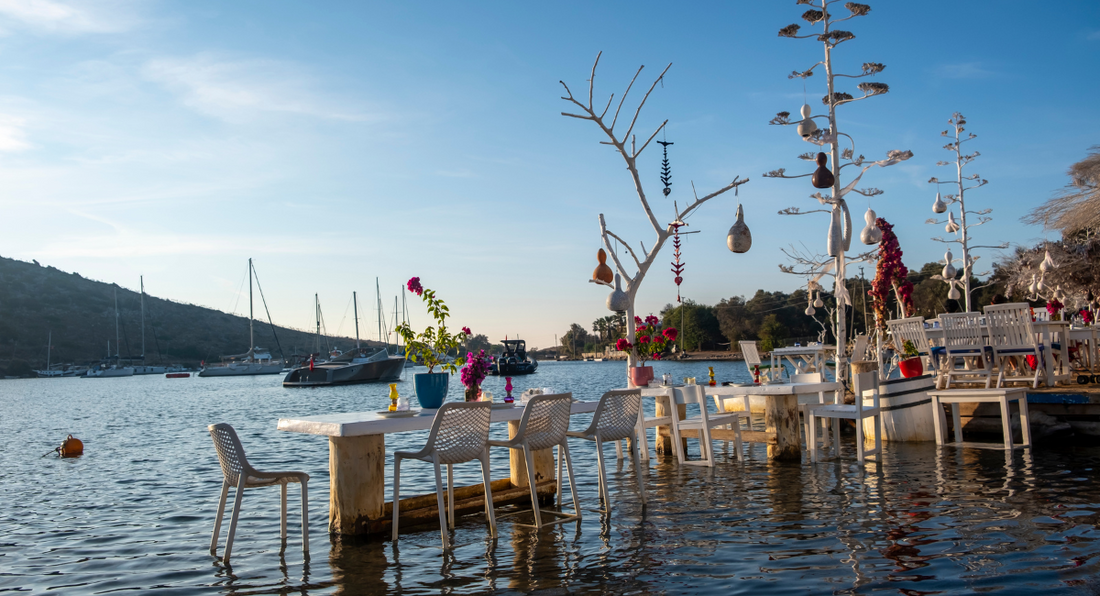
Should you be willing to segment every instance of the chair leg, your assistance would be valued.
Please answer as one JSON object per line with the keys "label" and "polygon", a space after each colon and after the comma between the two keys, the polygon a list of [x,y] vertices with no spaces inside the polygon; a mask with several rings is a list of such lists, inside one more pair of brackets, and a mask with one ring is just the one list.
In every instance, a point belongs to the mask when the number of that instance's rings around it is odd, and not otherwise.
{"label": "chair leg", "polygon": [[816,438],[817,424],[811,411],[807,411],[806,429],[807,431],[807,446],[809,453],[811,463],[817,463],[817,442]]}
{"label": "chair leg", "polygon": [[301,481],[302,519],[302,533],[303,553],[308,554],[309,546],[308,519],[308,494],[307,481]]}
{"label": "chair leg", "polygon": [[441,536],[444,550],[448,550],[450,547],[448,532],[447,512],[444,500],[444,491],[440,464],[437,459],[433,464],[436,482],[437,503],[441,529]]}
{"label": "chair leg", "polygon": [[391,536],[391,540],[395,542],[398,540],[398,530],[400,495],[400,470],[401,458],[395,455],[394,462],[394,487],[392,507]]}
{"label": "chair leg", "polygon": [[[567,442],[563,440],[563,443],[559,444],[559,470],[558,475],[559,497],[558,496],[559,510],[564,511],[564,503],[561,496],[561,485],[563,478],[561,474],[561,460],[564,458],[571,493],[573,510],[579,521],[581,517],[581,510],[577,496],[572,464]],[[635,442],[635,446],[633,456],[637,457],[637,443]],[[636,461],[636,465],[640,466],[640,462]]]}
{"label": "chair leg", "polygon": [[733,429],[735,438],[734,444],[736,451],[736,456],[738,461],[743,461],[743,454],[740,423],[739,419],[736,424],[731,425]]}
{"label": "chair leg", "polygon": [[453,530],[455,526],[454,499],[453,488],[454,484],[453,479],[453,464],[447,464],[447,498],[448,526]]}
{"label": "chair leg", "polygon": [[642,468],[638,459],[637,447],[635,444],[632,455],[635,463],[635,468],[636,480],[638,484],[639,494],[643,509],[645,508],[647,504],[645,484],[642,475]]}
{"label": "chair leg", "polygon": [[[713,446],[711,442],[709,426],[705,423],[701,425],[700,434],[701,441],[700,446],[701,454],[706,458],[707,466],[712,468],[714,465],[714,459]],[[705,404],[700,406],[705,408]]]}
{"label": "chair leg", "polygon": [[239,476],[239,481],[236,489],[234,505],[227,540],[226,547],[224,552],[223,561],[226,565],[229,563],[234,538],[244,491],[246,480],[246,474],[242,473]]}
{"label": "chair leg", "polygon": [[491,488],[490,459],[488,446],[480,459],[482,465],[486,510],[491,535],[494,539],[497,535],[495,519],[495,512]]}
{"label": "chair leg", "polygon": [[602,442],[597,436],[596,441],[597,458],[599,470],[598,471],[599,492],[605,512],[610,513],[610,503],[608,494],[606,473],[602,448]]}
{"label": "chair leg", "polygon": [[[532,506],[535,522],[536,529],[541,530],[542,526],[541,512],[539,507],[538,500],[533,458],[530,450],[528,446],[524,443],[522,450],[527,470],[527,474],[532,502]],[[619,446],[619,440],[615,443]]]}
{"label": "chair leg", "polygon": [[216,547],[220,533],[221,525],[224,513],[229,485],[228,481],[223,478],[223,482],[213,531],[210,544],[210,555],[216,555]]}
{"label": "chair leg", "polygon": [[283,482],[280,486],[281,492],[281,521],[280,534],[284,547],[287,539],[287,483]]}
{"label": "chair leg", "polygon": [[[865,437],[862,423],[862,419],[858,418],[854,420],[856,428],[856,443],[857,459],[861,465],[864,463],[864,443]],[[856,399],[860,399],[859,395]]]}

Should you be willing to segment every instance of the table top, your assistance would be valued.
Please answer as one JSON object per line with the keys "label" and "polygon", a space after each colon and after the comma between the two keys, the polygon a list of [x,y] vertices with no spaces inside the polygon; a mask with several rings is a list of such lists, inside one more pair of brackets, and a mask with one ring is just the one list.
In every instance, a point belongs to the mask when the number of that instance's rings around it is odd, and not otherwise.
{"label": "table top", "polygon": [[[716,386],[702,385],[705,395],[790,395],[811,394],[839,390],[843,388],[842,383],[828,381],[816,383],[775,383],[745,386]],[[685,386],[677,386],[665,387],[642,387],[642,395],[648,397],[667,395],[669,390],[681,389]]]}
{"label": "table top", "polygon": [[811,345],[809,346],[803,346],[778,348],[771,351],[771,355],[787,355],[810,354],[826,351],[836,351],[836,345]]}
{"label": "table top", "polygon": [[[385,434],[411,431],[430,430],[435,417],[419,415],[396,418],[384,418],[373,412],[354,412],[279,419],[277,430],[318,435],[342,437]],[[492,423],[519,420],[526,409],[518,404],[514,407],[493,409],[491,419]],[[571,414],[591,413],[595,411],[598,402],[577,401],[572,404]]]}
{"label": "table top", "polygon": [[939,398],[941,401],[947,399],[990,398],[997,398],[1004,396],[1013,399],[1027,394],[1028,389],[1021,387],[1003,388],[999,388],[951,389],[928,391],[927,395]]}

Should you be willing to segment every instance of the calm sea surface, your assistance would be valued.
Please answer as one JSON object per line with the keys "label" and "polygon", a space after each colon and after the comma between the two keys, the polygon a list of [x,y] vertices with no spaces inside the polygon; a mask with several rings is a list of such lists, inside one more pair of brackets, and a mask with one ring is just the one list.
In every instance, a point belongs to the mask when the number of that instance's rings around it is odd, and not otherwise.
{"label": "calm sea surface", "polygon": [[[397,548],[389,543],[328,538],[328,450],[326,437],[278,432],[279,417],[384,409],[388,404],[385,384],[315,389],[283,389],[280,377],[166,379],[152,376],[119,379],[47,379],[0,381],[0,592],[83,594],[164,592],[186,594],[678,593],[830,594],[1099,593],[1100,547],[1100,448],[1052,444],[1007,457],[1000,451],[939,449],[932,444],[887,444],[884,465],[768,463],[763,445],[747,446],[743,465],[718,442],[720,462],[715,468],[679,467],[673,457],[656,459],[644,478],[650,499],[646,512],[641,510],[630,465],[617,465],[608,448],[614,514],[607,518],[586,510],[583,521],[537,532],[501,519],[498,540],[492,542],[481,517],[459,520],[453,554],[442,555],[438,530],[403,534]],[[306,561],[300,549],[297,487],[290,487],[289,544],[280,553],[278,489],[247,490],[230,568],[207,553],[221,478],[207,423],[226,422],[236,427],[251,461],[259,469],[296,469],[310,473],[311,554]],[[515,378],[516,394],[528,386],[550,387],[589,401],[622,383],[623,363],[546,363],[536,375]],[[590,443],[571,443],[582,505],[598,507],[594,448]],[[434,491],[429,465],[413,462],[403,466],[406,495]],[[85,442],[85,456],[73,460],[46,456],[70,432]],[[706,364],[657,363],[655,372],[706,377]],[[427,433],[387,436],[387,451],[421,447]],[[712,363],[720,380],[746,380],[743,363]],[[477,463],[457,467],[458,484],[480,483]],[[508,455],[494,450],[494,478],[508,475]],[[485,387],[503,396],[503,379],[490,378]],[[451,399],[461,399],[461,387],[452,379]],[[411,377],[398,387],[411,396]],[[587,423],[587,417],[575,417],[574,429]]]}

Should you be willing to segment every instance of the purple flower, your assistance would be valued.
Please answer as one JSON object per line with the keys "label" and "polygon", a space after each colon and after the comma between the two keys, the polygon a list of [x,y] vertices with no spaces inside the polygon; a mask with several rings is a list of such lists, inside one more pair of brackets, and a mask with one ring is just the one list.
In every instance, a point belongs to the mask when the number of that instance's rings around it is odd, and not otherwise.
{"label": "purple flower", "polygon": [[420,277],[413,277],[407,282],[407,286],[410,291],[415,293],[419,296],[421,296],[423,292],[423,287],[420,282]]}
{"label": "purple flower", "polygon": [[470,336],[472,334],[471,330],[467,327],[463,326],[462,329],[463,333],[464,333],[468,336]]}

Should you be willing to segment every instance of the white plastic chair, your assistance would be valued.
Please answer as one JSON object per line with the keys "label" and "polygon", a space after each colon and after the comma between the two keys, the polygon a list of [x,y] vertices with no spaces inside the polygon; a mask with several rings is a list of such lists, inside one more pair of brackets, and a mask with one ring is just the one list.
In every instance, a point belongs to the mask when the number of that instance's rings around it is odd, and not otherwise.
{"label": "white plastic chair", "polygon": [[[861,462],[868,456],[881,456],[883,432],[877,370],[853,375],[855,397],[854,404],[830,404],[809,406],[804,411],[811,418],[808,422],[808,445],[813,463],[818,461],[818,447],[816,437],[816,418],[833,419],[847,419],[855,421],[857,458]],[[864,450],[863,420],[867,418],[873,418],[875,427],[875,447],[871,450]],[[840,446],[839,425],[833,425],[834,452],[838,455]],[[866,407],[867,392],[871,393],[871,406]]]}
{"label": "white plastic chair", "polygon": [[904,341],[911,341],[917,350],[919,355],[927,358],[926,369],[934,373],[937,369],[935,360],[932,356],[932,348],[928,340],[924,325],[924,318],[920,316],[887,321],[888,328],[893,339],[897,354],[902,354]]}
{"label": "white plastic chair", "polygon": [[[701,385],[682,387],[685,406],[696,404],[700,412],[699,416],[695,417],[689,415],[682,420],[677,420],[678,416],[673,416],[672,426],[676,430],[673,434],[677,445],[676,453],[680,464],[687,465],[704,465],[713,468],[714,458],[710,429],[722,426],[729,426],[734,432],[734,440],[737,460],[743,459],[740,429],[740,412],[724,413],[712,416],[707,412],[707,402],[704,390]],[[688,460],[679,440],[683,430],[699,430],[700,452],[701,460]]]}
{"label": "white plastic chair", "polygon": [[225,565],[229,563],[243,495],[244,489],[265,486],[281,486],[281,537],[284,543],[287,537],[287,484],[293,482],[301,483],[303,553],[308,554],[308,497],[307,484],[310,476],[303,472],[261,472],[249,465],[242,445],[234,429],[228,424],[220,423],[207,426],[212,438],[216,449],[223,475],[223,483],[213,532],[210,545],[210,553],[216,556],[216,548],[221,528],[229,487],[236,486],[235,497],[228,535],[222,560]]}
{"label": "white plastic chair", "polygon": [[[536,528],[540,529],[544,526],[581,519],[581,515],[567,442],[567,436],[572,404],[572,393],[538,395],[527,402],[515,436],[507,441],[490,440],[488,445],[521,450],[525,459]],[[561,518],[548,522],[542,522],[542,512],[539,507],[534,468],[533,452],[554,447],[558,447],[557,464],[557,499],[560,511],[547,510],[545,513]],[[564,513],[562,464],[564,459],[572,500],[573,514]]]}
{"label": "white plastic chair", "polygon": [[[953,380],[975,381],[984,378],[986,388],[991,387],[992,377],[993,351],[986,343],[980,322],[981,314],[976,312],[967,312],[963,313],[941,314],[939,318],[943,331],[945,356],[941,368],[944,372],[946,389],[950,387]],[[985,367],[981,369],[972,369],[966,368],[965,358],[982,358]],[[956,359],[964,358],[964,368],[960,370],[956,369]]]}
{"label": "white plastic chair", "polygon": [[989,333],[989,342],[998,365],[997,389],[1003,387],[1008,359],[1012,357],[1025,357],[1031,354],[1035,359],[1034,373],[1030,378],[1026,375],[1014,375],[1009,381],[1031,381],[1034,389],[1038,387],[1040,376],[1045,380],[1045,368],[1043,362],[1044,347],[1038,342],[1032,323],[1029,303],[1010,303],[985,306],[984,311]]}
{"label": "white plastic chair", "polygon": [[772,374],[771,365],[762,363],[758,350],[756,341],[740,341],[739,344],[748,372],[752,376],[754,367],[758,366],[763,374],[767,374],[774,379],[778,379]]}
{"label": "white plastic chair", "polygon": [[[599,490],[606,512],[610,512],[610,501],[602,446],[606,442],[616,442],[630,437],[636,431],[641,401],[640,388],[624,390],[615,390],[605,393],[600,399],[589,427],[582,431],[568,431],[567,436],[593,441],[596,445],[599,473]],[[630,442],[642,508],[646,507],[646,493],[643,480],[637,439]]]}
{"label": "white plastic chair", "polygon": [[[398,451],[394,453],[394,489],[392,513],[392,541],[398,540],[398,529],[400,494],[400,468],[402,459],[415,459],[433,464],[436,482],[437,503],[440,521],[443,546],[445,550],[451,548],[447,529],[455,526],[452,465],[480,459],[483,475],[486,512],[491,534],[496,537],[496,529],[491,487],[488,440],[492,404],[488,402],[444,403],[436,413],[430,433],[424,448],[417,452]],[[448,468],[447,499],[446,508],[444,503],[441,466],[445,464]]]}

